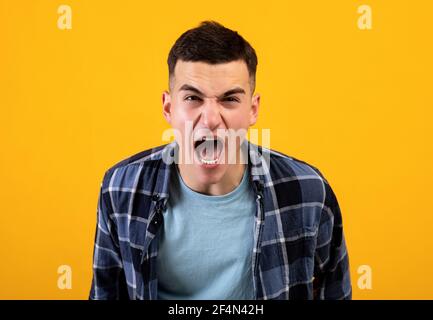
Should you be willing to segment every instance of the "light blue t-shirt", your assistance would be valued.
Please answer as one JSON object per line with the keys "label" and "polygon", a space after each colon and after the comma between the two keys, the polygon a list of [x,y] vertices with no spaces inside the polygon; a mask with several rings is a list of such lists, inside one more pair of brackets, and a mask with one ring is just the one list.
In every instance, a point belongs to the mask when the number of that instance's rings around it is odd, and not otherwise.
{"label": "light blue t-shirt", "polygon": [[157,259],[158,299],[254,299],[252,268],[253,234],[255,211],[254,194],[250,185],[248,169],[246,169],[240,184],[228,194],[217,196],[210,196],[196,192],[186,186],[176,168],[170,178],[170,194],[167,209],[164,213],[164,222],[159,239],[159,247]]}

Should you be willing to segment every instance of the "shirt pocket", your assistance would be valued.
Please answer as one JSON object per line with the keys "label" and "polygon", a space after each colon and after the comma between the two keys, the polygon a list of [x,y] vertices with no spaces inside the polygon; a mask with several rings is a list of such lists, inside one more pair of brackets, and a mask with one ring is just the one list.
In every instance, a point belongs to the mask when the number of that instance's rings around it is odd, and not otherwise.
{"label": "shirt pocket", "polygon": [[314,274],[314,258],[317,234],[317,228],[309,227],[304,227],[282,232],[276,232],[276,238],[279,245],[278,251],[280,261],[282,266],[283,278],[286,285],[290,287],[295,285],[312,283]]}

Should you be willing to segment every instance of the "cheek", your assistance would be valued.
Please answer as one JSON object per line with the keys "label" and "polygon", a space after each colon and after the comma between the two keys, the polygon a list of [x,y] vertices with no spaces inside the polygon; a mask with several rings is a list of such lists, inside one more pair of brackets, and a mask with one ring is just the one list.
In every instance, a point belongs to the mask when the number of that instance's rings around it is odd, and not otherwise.
{"label": "cheek", "polygon": [[234,112],[226,114],[226,118],[227,124],[229,128],[238,129],[247,129],[249,126],[250,116],[250,112],[246,109],[242,108],[242,109],[237,110]]}
{"label": "cheek", "polygon": [[173,109],[171,116],[171,126],[174,128],[180,129],[184,127],[185,121],[186,123],[189,119],[187,112],[185,112],[185,110],[177,106]]}
{"label": "cheek", "polygon": [[187,105],[182,104],[178,104],[174,106],[173,111],[173,116],[176,120],[175,121],[179,122],[183,122],[185,121],[194,119],[195,114],[197,113],[197,109],[194,109]]}
{"label": "cheek", "polygon": [[180,105],[176,105],[172,113],[172,119],[171,126],[176,132],[176,139],[180,145],[183,145],[183,141],[191,135],[191,133],[194,116],[189,109],[184,106]]}

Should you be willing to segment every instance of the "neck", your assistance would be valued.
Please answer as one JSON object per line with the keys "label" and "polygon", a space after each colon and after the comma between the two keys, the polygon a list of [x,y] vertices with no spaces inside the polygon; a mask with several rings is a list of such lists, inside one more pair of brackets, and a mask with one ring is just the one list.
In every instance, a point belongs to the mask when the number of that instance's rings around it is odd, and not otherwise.
{"label": "neck", "polygon": [[239,163],[235,164],[230,164],[227,169],[225,173],[219,181],[212,183],[202,183],[196,179],[196,175],[192,170],[191,165],[188,169],[188,165],[178,165],[180,175],[185,184],[191,189],[195,191],[200,193],[214,196],[227,194],[235,189],[240,183],[242,179],[246,165],[243,163]]}

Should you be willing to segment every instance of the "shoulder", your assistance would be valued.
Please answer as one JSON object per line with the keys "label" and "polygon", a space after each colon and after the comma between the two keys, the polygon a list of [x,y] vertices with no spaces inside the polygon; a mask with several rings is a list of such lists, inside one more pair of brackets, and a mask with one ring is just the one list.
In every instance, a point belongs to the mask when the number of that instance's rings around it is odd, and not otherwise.
{"label": "shoulder", "polygon": [[162,159],[162,154],[167,144],[165,144],[139,152],[121,160],[113,165],[105,171],[102,183],[102,188],[114,187],[127,187],[133,183],[137,176],[143,169],[153,171],[157,170]]}
{"label": "shoulder", "polygon": [[272,149],[268,149],[262,148],[262,152],[268,152],[269,156],[269,173],[267,185],[273,187],[275,191],[284,197],[292,197],[295,202],[318,202],[323,203],[327,201],[329,197],[328,193],[333,193],[327,179],[317,166],[305,161]]}
{"label": "shoulder", "polygon": [[331,215],[336,223],[341,223],[341,214],[337,198],[328,181],[322,173],[315,165],[299,159],[274,150],[267,149],[269,152],[269,177],[266,185],[273,194],[280,211],[295,209],[299,207],[306,207],[310,208],[312,213],[316,213],[319,218],[324,212],[326,221]]}
{"label": "shoulder", "polygon": [[269,150],[270,154],[270,174],[272,182],[271,185],[282,184],[282,187],[276,189],[282,189],[284,190],[291,180],[299,190],[303,202],[308,200],[321,202],[325,207],[333,208],[338,207],[338,200],[328,180],[319,168],[310,163],[274,150]]}
{"label": "shoulder", "polygon": [[269,167],[272,180],[282,178],[292,177],[293,179],[310,177],[322,180],[327,183],[326,179],[320,170],[314,165],[310,163],[295,157],[288,155],[276,150],[270,149],[262,148],[263,152],[268,152],[270,156]]}

